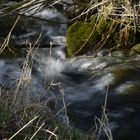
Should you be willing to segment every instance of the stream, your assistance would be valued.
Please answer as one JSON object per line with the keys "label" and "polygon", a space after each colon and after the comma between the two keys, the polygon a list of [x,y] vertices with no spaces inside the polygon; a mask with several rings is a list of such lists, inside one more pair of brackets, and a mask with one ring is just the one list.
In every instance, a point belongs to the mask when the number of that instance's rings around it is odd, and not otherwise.
{"label": "stream", "polygon": [[[71,58],[65,58],[65,36],[67,25],[65,24],[51,24],[44,21],[43,23],[35,19],[22,20],[22,29],[25,28],[24,33],[13,34],[11,38],[16,41],[15,43],[22,44],[36,40],[40,33],[43,33],[39,43],[45,45],[45,43],[54,43],[59,45],[56,47],[34,49],[30,55],[32,62],[32,68],[30,67],[24,71],[26,76],[31,78],[30,87],[30,92],[31,96],[39,98],[41,97],[45,100],[51,98],[54,104],[56,111],[62,110],[57,115],[58,118],[63,125],[76,127],[86,133],[96,126],[99,131],[101,140],[106,140],[107,138],[104,130],[109,133],[109,129],[111,130],[114,140],[139,140],[140,122],[140,55],[128,56],[119,51],[113,51],[111,57],[109,54],[103,55],[99,52],[96,57],[83,55]],[[16,86],[17,80],[21,75],[21,68],[24,63],[25,57],[21,55],[21,57],[15,58],[0,58],[0,83],[1,87],[13,88]],[[68,22],[66,17],[55,10],[53,11],[44,10],[36,15],[43,18],[47,17],[48,20],[52,20]],[[49,83],[50,87],[47,91],[44,85]],[[105,126],[101,124],[101,120],[104,121]],[[19,37],[17,41],[17,36]]]}

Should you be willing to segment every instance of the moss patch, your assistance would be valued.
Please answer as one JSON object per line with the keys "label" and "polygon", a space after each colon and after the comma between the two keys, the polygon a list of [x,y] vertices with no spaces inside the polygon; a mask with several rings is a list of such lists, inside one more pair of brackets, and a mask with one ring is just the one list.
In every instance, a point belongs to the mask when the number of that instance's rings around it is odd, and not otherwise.
{"label": "moss patch", "polygon": [[82,51],[83,53],[83,46],[84,48],[87,43],[89,47],[91,45],[89,39],[91,37],[88,37],[92,34],[93,26],[93,25],[89,23],[83,22],[77,21],[79,22],[76,22],[71,26],[69,28],[66,35],[67,37],[67,48],[68,56],[72,56],[76,54],[77,53]]}

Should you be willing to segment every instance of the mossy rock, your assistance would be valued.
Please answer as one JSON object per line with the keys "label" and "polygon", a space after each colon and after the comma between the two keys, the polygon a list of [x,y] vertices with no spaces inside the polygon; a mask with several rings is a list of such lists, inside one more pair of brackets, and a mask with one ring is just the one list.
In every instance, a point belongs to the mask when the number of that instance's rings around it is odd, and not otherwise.
{"label": "mossy rock", "polygon": [[114,47],[114,46],[118,40],[118,32],[115,36],[114,29],[115,27],[115,31],[118,23],[116,23],[112,20],[108,19],[108,18],[103,16],[98,18],[94,16],[92,16],[89,22],[82,21],[78,21],[73,24],[68,28],[66,36],[66,41],[68,57],[76,55],[83,54],[93,51],[97,50],[101,47],[105,48],[109,48]]}
{"label": "mossy rock", "polygon": [[[73,25],[72,24],[69,28],[66,35],[67,41],[66,40],[67,46],[67,48],[68,56],[72,56],[76,54],[82,47],[87,41],[92,31],[93,27],[94,26],[89,23],[78,21],[79,22],[75,22]],[[91,44],[88,41],[89,45]]]}
{"label": "mossy rock", "polygon": [[70,57],[76,55],[87,54],[85,53],[91,52],[95,52],[100,49],[103,48],[117,48],[118,50],[122,50],[127,51],[131,49],[131,48],[135,43],[135,35],[134,31],[129,24],[127,26],[127,24],[122,26],[121,23],[118,23],[117,20],[112,20],[106,16],[103,16],[103,15],[99,17],[93,16],[87,21],[89,22],[82,21],[78,21],[71,25],[68,29],[66,35],[66,36],[67,56]]}
{"label": "mossy rock", "polygon": [[136,54],[140,54],[140,43],[138,44],[137,44],[133,47],[130,49],[130,53],[131,55]]}
{"label": "mossy rock", "polygon": [[82,54],[87,53],[90,49],[91,48],[97,43],[99,39],[101,39],[102,34],[104,29],[105,28],[104,23],[99,22],[97,27],[96,24],[95,26],[96,20],[95,18],[91,18],[93,19],[89,22],[82,21],[78,21],[73,24],[68,28],[66,36],[67,50],[68,56],[73,56],[77,54]]}

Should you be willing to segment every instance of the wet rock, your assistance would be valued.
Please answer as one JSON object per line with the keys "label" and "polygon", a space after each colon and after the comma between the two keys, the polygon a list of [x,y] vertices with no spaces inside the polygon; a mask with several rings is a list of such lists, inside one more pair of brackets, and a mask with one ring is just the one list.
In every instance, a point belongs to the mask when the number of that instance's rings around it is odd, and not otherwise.
{"label": "wet rock", "polygon": [[103,49],[97,53],[97,56],[107,56],[107,55],[111,56],[111,51],[108,49]]}
{"label": "wet rock", "polygon": [[94,16],[92,16],[89,22],[82,21],[78,21],[73,24],[68,28],[66,36],[66,40],[67,46],[68,56],[73,56],[77,54],[84,54],[90,52],[88,51],[93,51],[94,48],[95,50],[99,47],[96,46],[101,40],[103,36],[105,31],[108,30],[108,21],[107,23],[106,18],[102,17],[103,18],[98,19]]}
{"label": "wet rock", "polygon": [[[111,37],[110,38],[110,34],[108,38],[106,38],[107,32],[110,30],[110,26],[113,27],[115,27],[115,24],[111,21],[106,19],[108,18],[104,17],[101,17],[98,19],[94,16],[92,16],[89,22],[82,21],[78,21],[73,24],[69,27],[67,31],[66,38],[67,48],[68,56],[72,56],[82,54],[87,54],[88,52],[92,52],[98,49],[98,48],[102,46],[104,48],[109,48],[113,46],[115,44],[111,42],[115,39]],[[111,29],[112,31],[113,29],[111,27]]]}

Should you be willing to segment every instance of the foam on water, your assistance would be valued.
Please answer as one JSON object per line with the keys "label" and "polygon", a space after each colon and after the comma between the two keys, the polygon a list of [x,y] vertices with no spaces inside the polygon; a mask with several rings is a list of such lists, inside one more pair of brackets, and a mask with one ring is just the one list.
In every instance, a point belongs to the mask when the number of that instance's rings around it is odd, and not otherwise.
{"label": "foam on water", "polygon": [[112,83],[113,83],[114,79],[114,77],[111,73],[107,73],[109,74],[103,76],[99,79],[97,80],[95,86],[93,86],[97,89],[102,91],[108,86]]}

